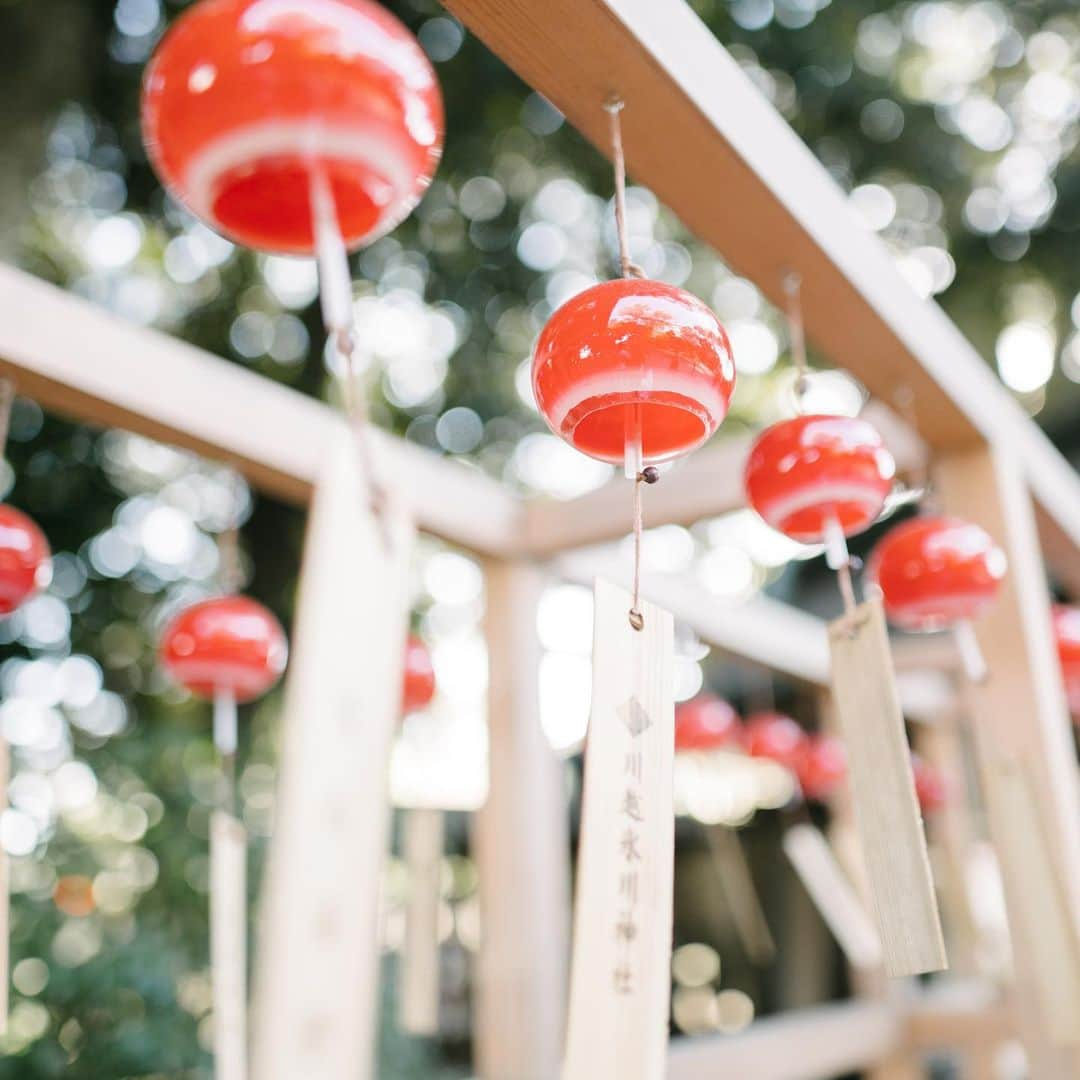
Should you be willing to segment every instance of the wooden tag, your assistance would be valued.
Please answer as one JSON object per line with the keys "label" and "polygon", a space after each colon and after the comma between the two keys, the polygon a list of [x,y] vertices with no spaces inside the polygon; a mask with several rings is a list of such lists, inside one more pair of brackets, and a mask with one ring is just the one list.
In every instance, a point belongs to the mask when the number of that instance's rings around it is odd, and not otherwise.
{"label": "wooden tag", "polygon": [[877,931],[851,884],[845,875],[821,831],[812,825],[798,824],[788,829],[783,836],[783,848],[812,900],[852,967],[865,970],[879,968],[882,962],[882,950]]}
{"label": "wooden tag", "polygon": [[644,628],[635,632],[628,623],[631,594],[609,582],[596,580],[592,707],[585,759],[567,1042],[563,1080],[598,1080],[601,1076],[628,1080],[660,1080],[665,1075],[668,1032],[673,894],[674,821],[672,783],[674,711],[673,700],[673,621],[670,614],[650,604],[643,604]]}
{"label": "wooden tag", "polygon": [[246,831],[239,821],[226,812],[218,810],[211,817],[210,840],[210,942],[213,1002],[213,1039],[215,1080],[245,1080],[247,1073],[247,929],[246,863],[247,843]]}
{"label": "wooden tag", "polygon": [[856,825],[865,857],[872,902],[876,913],[887,974],[904,976],[945,969],[947,962],[923,827],[916,798],[909,752],[880,599],[874,598],[859,605],[854,612],[831,623],[829,628],[836,712],[847,751]]}
{"label": "wooden tag", "polygon": [[408,875],[408,898],[405,913],[405,933],[398,967],[398,1014],[401,1030],[416,1035],[433,1035],[438,1031],[440,992],[439,938],[438,927],[441,892],[440,888],[444,835],[444,817],[442,811],[427,809],[402,810],[402,852]]}
{"label": "wooden tag", "polygon": [[388,838],[387,774],[389,749],[398,718],[408,603],[408,569],[414,530],[392,504],[376,519],[372,514],[351,436],[342,425],[316,489],[309,518],[285,699],[280,776],[275,826],[265,884],[256,965],[253,1073],[260,1080],[318,1077],[322,1080],[360,1080],[372,1076],[378,980],[377,904]]}

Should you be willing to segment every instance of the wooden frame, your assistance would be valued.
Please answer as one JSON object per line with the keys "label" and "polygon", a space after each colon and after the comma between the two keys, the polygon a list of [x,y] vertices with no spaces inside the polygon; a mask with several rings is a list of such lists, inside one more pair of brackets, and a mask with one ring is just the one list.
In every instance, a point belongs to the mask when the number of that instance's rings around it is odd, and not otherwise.
{"label": "wooden frame", "polygon": [[[446,0],[447,7],[606,153],[608,134],[602,103],[614,91],[624,99],[623,137],[630,171],[776,303],[788,271],[802,275],[807,335],[826,358],[856,374],[878,399],[875,416],[902,464],[916,462],[930,449],[942,460],[949,502],[1002,531],[1033,602],[1009,601],[1022,618],[986,626],[995,671],[1014,692],[1037,697],[1037,716],[1003,716],[994,723],[1018,740],[1034,734],[1026,753],[1033,776],[1051,781],[1038,800],[1039,826],[1059,841],[1048,869],[1065,896],[1075,895],[1080,872],[1075,823],[1066,819],[1078,803],[1076,772],[1048,759],[1066,743],[1063,703],[1045,684],[1055,676],[1048,634],[1036,625],[1045,610],[1043,556],[1063,583],[1080,593],[1080,481],[939,309],[908,289],[881,243],[861,227],[826,173],[685,3],[668,0]],[[297,503],[305,502],[339,421],[329,407],[153,331],[128,325],[92,305],[10,268],[0,268],[0,370],[45,407],[83,422],[118,426],[232,464],[263,492]],[[479,971],[494,981],[478,1010],[478,1054],[484,1079],[528,1074],[521,1062],[538,1062],[548,1076],[561,1051],[568,888],[559,842],[565,820],[556,765],[533,760],[539,739],[532,681],[517,684],[509,671],[492,685],[492,760],[509,770],[534,769],[529,784],[500,777],[477,824],[478,856],[495,875],[485,903],[498,905],[497,931],[482,948]],[[492,656],[521,672],[536,659],[529,616],[540,572],[524,560],[557,558],[552,569],[576,580],[612,566],[610,553],[566,550],[615,539],[628,525],[624,484],[566,504],[519,500],[476,470],[376,432],[378,458],[389,482],[408,497],[420,528],[484,557],[489,580]],[[930,998],[907,1010],[883,998],[762,1022],[740,1037],[673,1047],[668,1061],[672,1078],[727,1070],[760,1076],[813,1077],[882,1060],[903,1047],[976,1040],[1001,1014],[980,1004],[963,1010]],[[721,647],[816,686],[824,683],[828,648],[820,620],[767,600],[735,612],[702,602],[699,591],[673,578],[650,581],[645,592]],[[648,501],[648,525],[690,522],[740,506],[739,474],[747,442],[730,440],[708,449],[668,476]],[[542,892],[514,901],[498,889],[498,867],[515,867],[517,836],[505,822],[527,823],[546,875]],[[1068,1076],[1076,1059],[1046,1045],[1039,1019],[1023,1013],[1018,1030],[1046,1077]],[[988,445],[1013,464],[990,493],[960,482]],[[902,392],[914,395],[916,433],[897,423],[885,407]],[[918,663],[951,669],[952,650],[917,646]],[[1035,518],[1008,516],[1031,493]],[[1005,881],[1021,869],[1004,858]]]}

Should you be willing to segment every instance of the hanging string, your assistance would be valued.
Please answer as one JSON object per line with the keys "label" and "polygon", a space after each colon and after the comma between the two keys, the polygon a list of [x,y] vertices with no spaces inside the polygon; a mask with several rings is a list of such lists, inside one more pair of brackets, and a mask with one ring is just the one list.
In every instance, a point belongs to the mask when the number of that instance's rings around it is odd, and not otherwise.
{"label": "hanging string", "polygon": [[[631,628],[640,632],[644,626],[640,595],[643,513],[642,484],[655,484],[659,478],[659,470],[653,466],[643,467],[643,450],[640,407],[634,406],[627,414],[624,463],[627,477],[633,480],[633,569],[632,602],[628,615]],[[615,186],[614,204],[620,268],[623,277],[646,278],[644,270],[631,260],[626,209],[626,171],[621,129],[621,114],[624,104],[620,97],[612,96],[603,105],[609,116]]]}
{"label": "hanging string", "polygon": [[314,171],[311,184],[311,201],[320,290],[320,302],[324,327],[342,366],[341,382],[344,410],[352,432],[361,469],[367,481],[371,506],[378,518],[385,504],[385,492],[378,479],[369,427],[369,417],[365,396],[362,390],[353,324],[352,289],[347,256],[329,184],[322,172]]}
{"label": "hanging string", "polygon": [[801,275],[796,271],[790,271],[784,275],[782,284],[786,299],[786,309],[792,360],[797,373],[794,389],[796,407],[801,410],[802,399],[809,388],[809,376],[801,298]]}
{"label": "hanging string", "polygon": [[219,533],[217,545],[219,565],[218,579],[221,590],[228,595],[239,592],[245,582],[240,553],[238,530],[235,524]]}
{"label": "hanging string", "polygon": [[621,276],[642,278],[646,277],[644,270],[631,260],[630,252],[626,206],[626,172],[621,129],[621,113],[625,105],[620,97],[615,96],[608,99],[604,106],[610,117],[610,128],[615,179],[615,215]]}

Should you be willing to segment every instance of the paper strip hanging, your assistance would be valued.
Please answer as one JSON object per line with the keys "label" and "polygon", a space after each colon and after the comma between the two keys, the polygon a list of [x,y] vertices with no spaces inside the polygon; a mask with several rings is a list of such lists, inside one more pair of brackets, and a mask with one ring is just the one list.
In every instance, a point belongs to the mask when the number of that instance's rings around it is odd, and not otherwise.
{"label": "paper strip hanging", "polygon": [[592,711],[586,748],[567,1041],[563,1080],[597,1080],[603,1076],[625,1080],[660,1080],[665,1075],[669,1012],[673,887],[674,827],[672,784],[674,745],[673,662],[673,617],[648,603],[643,604],[644,628],[636,632],[628,621],[631,593],[600,579],[594,589],[595,604]]}
{"label": "paper strip hanging", "polygon": [[924,832],[916,798],[908,748],[882,607],[875,597],[829,625],[836,713],[848,754],[856,828],[859,833],[887,971],[890,976],[904,976],[945,969],[947,962]]}
{"label": "paper strip hanging", "polygon": [[257,955],[252,1074],[260,1080],[295,1080],[303,1076],[329,1080],[362,1080],[372,1076],[378,979],[377,904],[388,839],[387,771],[390,746],[398,718],[408,601],[408,569],[414,530],[389,501],[375,519],[351,435],[342,424],[315,493],[309,519],[285,700],[281,766],[274,838],[271,845]]}

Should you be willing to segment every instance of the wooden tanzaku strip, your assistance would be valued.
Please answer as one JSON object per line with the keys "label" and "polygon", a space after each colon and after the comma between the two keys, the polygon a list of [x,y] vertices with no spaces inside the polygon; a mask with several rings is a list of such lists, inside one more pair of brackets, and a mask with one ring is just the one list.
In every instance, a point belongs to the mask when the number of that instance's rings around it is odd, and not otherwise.
{"label": "wooden tanzaku strip", "polygon": [[672,779],[674,749],[673,656],[673,618],[659,607],[643,602],[644,627],[636,632],[628,621],[631,593],[599,579],[594,588],[593,697],[585,757],[566,1056],[562,1080],[592,1080],[612,1076],[624,1080],[661,1080],[665,1075],[668,1030],[673,894],[674,825]]}
{"label": "wooden tanzaku strip", "polygon": [[213,1009],[214,1080],[245,1080],[247,1073],[247,903],[246,876],[247,834],[242,824],[230,814],[216,809],[211,816],[210,845],[210,939]]}
{"label": "wooden tanzaku strip", "polygon": [[776,949],[752,876],[746,854],[735,830],[727,826],[717,824],[706,827],[706,836],[723,893],[728,905],[736,932],[747,956],[754,964],[765,965],[775,957]]}
{"label": "wooden tanzaku strip", "polygon": [[859,605],[852,613],[829,624],[835,708],[848,757],[856,825],[865,856],[873,907],[876,913],[886,970],[893,977],[945,969],[947,963],[923,828],[916,798],[909,752],[890,653],[883,611],[876,597]]}
{"label": "wooden tanzaku strip", "polygon": [[[126,429],[235,466],[257,489],[295,503],[307,502],[335,436],[337,414],[330,406],[158,331],[128,323],[100,307],[0,263],[0,373],[16,378],[20,392],[35,399],[44,408],[83,422]],[[370,434],[383,485],[405,494],[420,529],[480,553],[506,554],[518,547],[520,502],[498,482],[474,468],[443,457],[372,427]]]}
{"label": "wooden tanzaku strip", "polygon": [[820,830],[809,824],[798,824],[789,828],[783,835],[783,848],[818,911],[852,967],[866,970],[877,969],[882,964],[882,950],[879,935],[867,912]]}
{"label": "wooden tanzaku strip", "polygon": [[398,1017],[401,1028],[410,1034],[430,1036],[438,1031],[440,991],[439,936],[439,916],[441,897],[441,873],[444,838],[444,814],[438,809],[407,809],[402,812],[402,855],[407,874],[408,895],[405,911],[405,931],[399,958],[398,985]]}
{"label": "wooden tanzaku strip", "polygon": [[537,632],[537,607],[546,584],[545,571],[538,565],[491,560],[485,563],[485,602],[484,631],[488,654],[488,716],[489,776],[487,801],[471,818],[471,850],[477,866],[481,932],[474,973],[473,1042],[477,1075],[484,1080],[551,1080],[559,1074],[564,1048],[570,931],[570,824],[565,765],[554,753],[540,723],[538,679],[543,652]]}
{"label": "wooden tanzaku strip", "polygon": [[408,570],[414,535],[412,525],[391,502],[383,507],[378,521],[372,516],[352,437],[340,422],[309,515],[285,696],[276,828],[270,849],[256,962],[253,1074],[259,1080],[292,1080],[309,1075],[332,1080],[364,1080],[373,1076],[378,975],[377,904],[388,839],[387,761],[399,711],[408,604]]}

